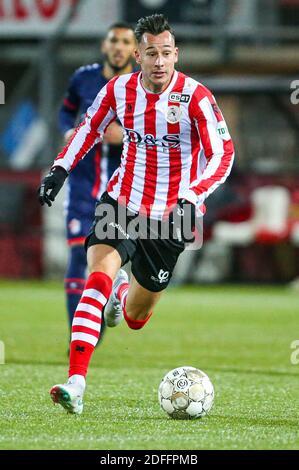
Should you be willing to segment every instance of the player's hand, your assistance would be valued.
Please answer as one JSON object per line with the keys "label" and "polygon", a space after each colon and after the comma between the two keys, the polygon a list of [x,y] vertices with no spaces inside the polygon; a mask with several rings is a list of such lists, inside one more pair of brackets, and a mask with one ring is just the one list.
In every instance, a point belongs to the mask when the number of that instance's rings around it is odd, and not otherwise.
{"label": "player's hand", "polygon": [[184,224],[188,223],[188,226],[192,232],[194,231],[195,227],[196,207],[193,203],[188,200],[184,198],[182,198],[178,200],[176,208],[177,212],[177,214],[181,215]]}
{"label": "player's hand", "polygon": [[191,190],[189,190],[184,193],[184,197],[179,198],[175,207],[171,213],[169,219],[172,229],[173,236],[175,235],[182,241],[186,243],[193,243],[195,240],[195,233],[196,229],[197,219],[203,217],[205,211],[205,207],[203,203],[203,198]]}
{"label": "player's hand", "polygon": [[38,190],[38,199],[41,205],[47,204],[50,208],[52,205],[52,203],[63,185],[65,180],[68,175],[67,171],[63,168],[58,166],[51,169],[49,173],[42,181],[41,185]]}
{"label": "player's hand", "polygon": [[198,195],[191,189],[188,190],[188,191],[184,193],[184,197],[183,197],[178,200],[178,204],[182,205],[183,204],[191,204],[194,206],[195,210],[195,216],[198,217],[203,217],[206,211],[206,208],[204,204],[204,199],[202,196]]}
{"label": "player's hand", "polygon": [[180,198],[171,212],[169,216],[169,229],[173,239],[178,239],[178,241],[188,243],[192,243],[194,240],[195,218],[195,213],[196,209],[194,204],[187,200],[182,198]]}

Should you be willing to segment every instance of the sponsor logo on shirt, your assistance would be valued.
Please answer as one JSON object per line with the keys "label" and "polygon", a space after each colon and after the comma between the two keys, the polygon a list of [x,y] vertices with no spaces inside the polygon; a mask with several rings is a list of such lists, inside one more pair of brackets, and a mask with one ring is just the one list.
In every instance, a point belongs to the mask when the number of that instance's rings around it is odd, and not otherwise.
{"label": "sponsor logo on shirt", "polygon": [[173,92],[169,94],[169,98],[167,99],[171,102],[182,103],[188,103],[190,99],[190,95],[189,94],[185,94]]}
{"label": "sponsor logo on shirt", "polygon": [[124,128],[124,143],[133,143],[137,144],[137,147],[145,147],[156,146],[161,147],[166,150],[170,148],[174,148],[179,147],[180,141],[179,134],[167,134],[160,138],[155,137],[151,134],[147,134],[143,136],[136,131],[131,129]]}
{"label": "sponsor logo on shirt", "polygon": [[226,141],[230,140],[231,138],[226,124],[225,121],[219,121],[217,127],[217,132],[218,134],[221,138],[222,139]]}

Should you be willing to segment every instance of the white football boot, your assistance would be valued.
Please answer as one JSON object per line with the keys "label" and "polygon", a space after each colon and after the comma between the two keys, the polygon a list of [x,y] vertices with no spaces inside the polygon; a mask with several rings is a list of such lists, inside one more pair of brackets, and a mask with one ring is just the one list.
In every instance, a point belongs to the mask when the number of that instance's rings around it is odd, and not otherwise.
{"label": "white football boot", "polygon": [[68,411],[68,413],[81,415],[83,408],[83,396],[85,389],[85,380],[83,376],[79,375],[72,375],[66,384],[59,384],[55,385],[51,388],[50,393],[52,400],[54,404],[59,404]]}
{"label": "white football boot", "polygon": [[118,325],[123,319],[123,313],[120,301],[117,297],[117,292],[121,284],[130,282],[127,273],[122,269],[120,269],[116,278],[113,283],[112,292],[104,310],[104,315],[106,323],[108,327],[114,327]]}

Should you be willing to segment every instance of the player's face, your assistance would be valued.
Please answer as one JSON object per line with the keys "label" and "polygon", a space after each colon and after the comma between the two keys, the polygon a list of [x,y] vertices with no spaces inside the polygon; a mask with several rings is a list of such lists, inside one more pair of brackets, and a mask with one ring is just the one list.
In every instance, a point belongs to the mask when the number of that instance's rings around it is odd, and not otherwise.
{"label": "player's face", "polygon": [[123,28],[116,28],[109,31],[107,36],[103,43],[102,50],[106,60],[110,66],[112,68],[116,71],[126,68],[134,56],[134,52],[136,47],[135,38],[133,31],[129,29]]}
{"label": "player's face", "polygon": [[149,33],[144,33],[135,55],[137,63],[141,65],[143,81],[146,87],[155,92],[160,92],[166,89],[172,77],[174,70],[174,66],[178,59],[178,49],[175,45],[174,39],[172,35],[169,31],[166,31],[156,36]]}

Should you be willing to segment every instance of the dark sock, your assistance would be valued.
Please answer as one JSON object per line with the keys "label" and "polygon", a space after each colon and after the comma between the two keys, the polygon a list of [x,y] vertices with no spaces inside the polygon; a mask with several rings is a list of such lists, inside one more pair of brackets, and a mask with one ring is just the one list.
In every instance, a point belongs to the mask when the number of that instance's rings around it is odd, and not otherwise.
{"label": "dark sock", "polygon": [[67,270],[64,281],[64,285],[66,294],[66,302],[69,324],[70,328],[71,328],[74,315],[83,291],[86,280],[85,275],[87,263],[86,257],[86,253],[83,245],[78,245],[70,248],[69,262]]}

